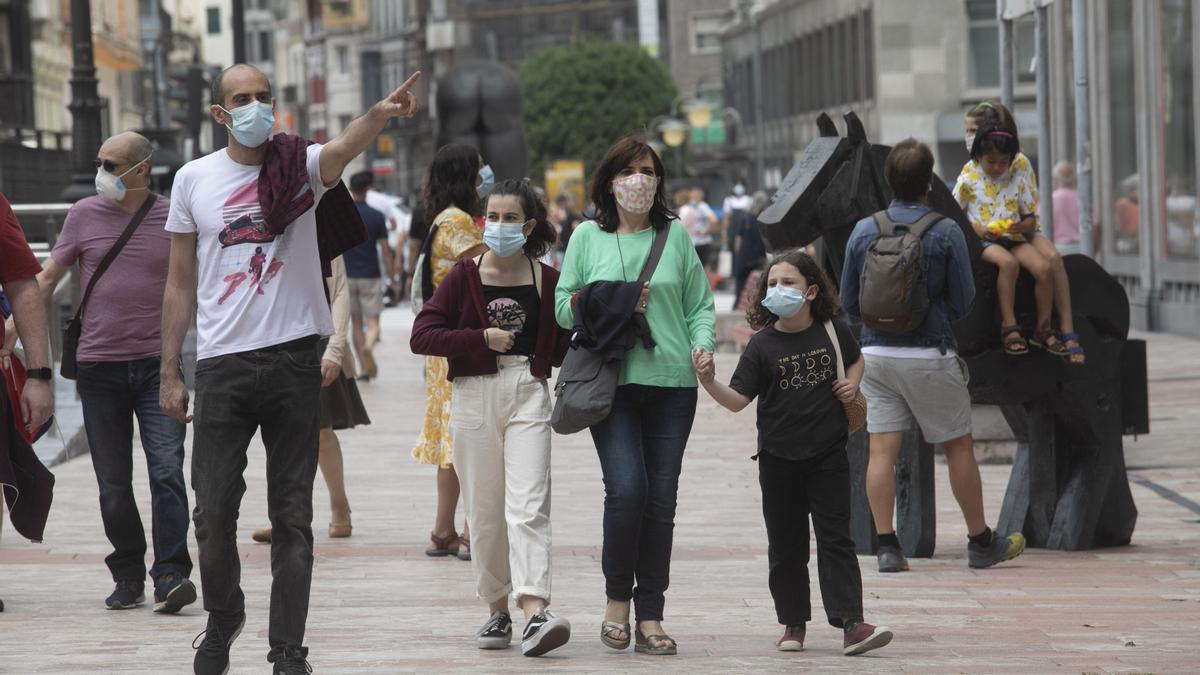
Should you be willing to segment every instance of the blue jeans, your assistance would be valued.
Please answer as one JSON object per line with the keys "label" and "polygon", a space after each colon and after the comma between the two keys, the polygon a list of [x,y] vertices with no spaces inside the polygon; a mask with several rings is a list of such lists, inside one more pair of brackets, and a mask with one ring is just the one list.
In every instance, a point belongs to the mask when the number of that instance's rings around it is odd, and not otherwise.
{"label": "blue jeans", "polygon": [[665,594],[668,587],[676,502],[683,455],[693,423],[697,402],[697,388],[663,388],[631,384],[618,387],[610,416],[590,429],[602,467],[605,490],[603,527],[604,533],[602,567],[605,575],[607,598],[619,601],[634,600],[636,621],[662,621]]}
{"label": "blue jeans", "polygon": [[133,462],[132,458],[133,420],[137,418],[150,481],[154,562],[148,573],[156,583],[167,574],[190,576],[192,565],[187,546],[189,520],[188,501],[183,473],[185,426],[165,415],[159,405],[159,358],[149,358],[131,361],[79,363],[77,383],[91,456],[99,487],[101,515],[106,534],[115,551],[105,558],[114,581],[143,581],[146,576],[145,556],[147,544],[132,485]]}

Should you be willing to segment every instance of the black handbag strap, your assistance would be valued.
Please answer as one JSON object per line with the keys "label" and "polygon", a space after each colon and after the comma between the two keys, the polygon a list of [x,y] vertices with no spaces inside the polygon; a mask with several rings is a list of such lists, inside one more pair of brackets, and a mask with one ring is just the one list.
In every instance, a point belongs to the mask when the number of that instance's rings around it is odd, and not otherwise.
{"label": "black handbag strap", "polygon": [[98,280],[110,266],[117,256],[127,243],[153,206],[158,196],[150,192],[142,205],[132,218],[130,222],[117,240],[106,254],[91,277],[83,298],[75,314],[74,320],[78,322]]}
{"label": "black handbag strap", "polygon": [[661,258],[663,252],[669,235],[670,224],[657,231],[648,256],[640,275],[638,279],[638,284],[643,285],[651,279]]}

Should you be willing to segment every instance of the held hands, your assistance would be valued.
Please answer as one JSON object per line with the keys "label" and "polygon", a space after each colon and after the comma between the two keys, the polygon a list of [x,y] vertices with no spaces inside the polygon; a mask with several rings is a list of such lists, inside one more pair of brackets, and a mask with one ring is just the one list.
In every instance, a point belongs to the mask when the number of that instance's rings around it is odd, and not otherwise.
{"label": "held hands", "polygon": [[411,87],[420,79],[421,72],[417,71],[385,99],[376,104],[375,108],[390,118],[395,117],[411,118],[419,108],[418,98],[410,92]]}
{"label": "held hands", "polygon": [[160,407],[166,415],[184,424],[192,421],[192,416],[187,414],[189,400],[189,396],[187,388],[183,381],[181,374],[176,372],[160,378]]}
{"label": "held hands", "polygon": [[698,380],[703,384],[711,384],[715,379],[715,363],[713,354],[702,349],[693,349],[691,354],[693,364]]}
{"label": "held hands", "polygon": [[648,301],[650,294],[649,282],[645,282],[635,307],[635,312],[640,313],[645,313],[648,305]]}
{"label": "held hands", "polygon": [[513,346],[515,341],[515,337],[513,333],[496,328],[487,328],[484,332],[485,340],[489,349],[502,354],[508,352]]}
{"label": "held hands", "polygon": [[340,364],[332,361],[323,359],[321,363],[322,387],[328,387],[334,383],[341,372]]}
{"label": "held hands", "polygon": [[857,394],[858,390],[858,384],[849,379],[835,379],[833,383],[833,391],[836,398],[843,402],[849,402],[853,400]]}

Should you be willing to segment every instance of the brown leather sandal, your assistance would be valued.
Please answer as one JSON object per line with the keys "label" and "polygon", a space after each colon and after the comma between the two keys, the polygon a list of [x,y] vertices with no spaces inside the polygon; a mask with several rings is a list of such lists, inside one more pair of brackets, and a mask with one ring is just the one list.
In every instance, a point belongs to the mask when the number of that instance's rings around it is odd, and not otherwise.
{"label": "brown leather sandal", "polygon": [[444,557],[458,554],[460,537],[456,532],[452,532],[448,537],[439,537],[431,531],[430,536],[430,547],[426,549],[425,554],[431,557]]}
{"label": "brown leather sandal", "polygon": [[471,561],[471,546],[469,537],[460,535],[458,539],[457,553],[456,554],[459,559],[463,561]]}
{"label": "brown leather sandal", "polygon": [[1015,325],[1002,326],[1000,330],[1003,347],[1006,354],[1015,356],[1028,355],[1029,347],[1027,342],[1021,335],[1020,329],[1019,325]]}
{"label": "brown leather sandal", "polygon": [[1049,323],[1045,323],[1037,328],[1029,341],[1032,346],[1042,349],[1055,356],[1061,357],[1070,360],[1070,353],[1068,347],[1060,338],[1057,332],[1050,327]]}

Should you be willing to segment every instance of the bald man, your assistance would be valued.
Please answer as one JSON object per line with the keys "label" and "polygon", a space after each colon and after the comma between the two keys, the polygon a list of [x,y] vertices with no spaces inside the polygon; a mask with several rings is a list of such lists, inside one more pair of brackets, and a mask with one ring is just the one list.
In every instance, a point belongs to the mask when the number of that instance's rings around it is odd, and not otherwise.
{"label": "bald man", "polygon": [[[327,143],[306,145],[303,139],[286,136],[274,139],[274,100],[269,79],[253,66],[235,65],[215,78],[210,116],[230,130],[229,147],[188,163],[177,173],[166,228],[171,234],[171,258],[163,312],[162,406],[170,415],[186,423],[189,395],[177,367],[181,345],[195,307],[198,359],[191,477],[196,501],[194,517],[208,626],[193,661],[196,675],[227,673],[231,646],[247,621],[236,537],[249,442],[259,431],[265,447],[268,511],[272,526],[272,578],[268,658],[277,673],[308,673],[307,648],[303,645],[312,575],[312,490],[318,462],[322,339],[333,332],[318,246],[318,228],[351,227],[361,222],[351,201],[345,200],[352,223],[343,223],[345,213],[318,223],[315,210],[329,192],[331,209],[343,208],[335,189],[348,162],[365,150],[393,117],[411,117],[418,104],[409,90],[418,78],[416,74]],[[286,207],[263,212],[261,195],[294,195]]]}
{"label": "bald man", "polygon": [[[154,561],[148,572],[154,584],[154,612],[175,614],[198,597],[190,578],[192,563],[188,551],[189,506],[183,474],[185,426],[167,415],[159,408],[161,303],[165,287],[170,253],[170,236],[164,229],[170,201],[149,192],[153,145],[141,135],[129,131],[110,138],[100,148],[95,158],[97,195],[80,200],[71,207],[49,261],[37,278],[43,298],[48,298],[69,269],[78,263],[81,289],[92,289],[85,306],[76,356],[78,364],[77,384],[91,456],[99,487],[101,517],[113,552],[105,559],[116,587],[104,602],[109,610],[131,609],[144,603],[146,537],[132,486],[133,465],[132,446],[135,416],[148,467]],[[106,271],[96,277],[97,268],[127,228],[135,228]]]}

